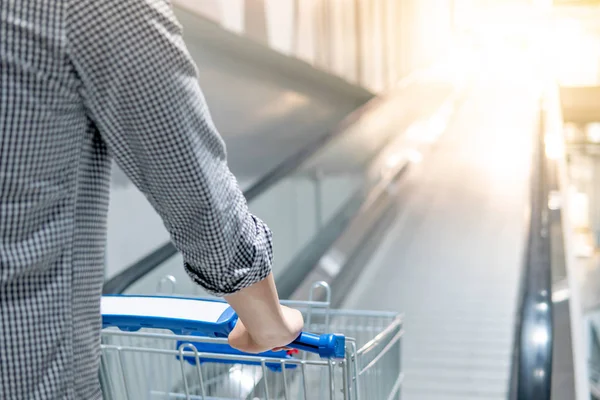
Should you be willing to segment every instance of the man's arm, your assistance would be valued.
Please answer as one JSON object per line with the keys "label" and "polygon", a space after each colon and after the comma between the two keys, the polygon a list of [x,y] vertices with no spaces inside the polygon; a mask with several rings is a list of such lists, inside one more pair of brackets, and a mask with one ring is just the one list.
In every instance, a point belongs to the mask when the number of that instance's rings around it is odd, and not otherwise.
{"label": "man's arm", "polygon": [[[198,83],[196,67],[183,42],[180,27],[167,0],[72,0],[67,11],[67,41],[72,61],[82,82],[82,93],[90,116],[119,165],[145,195],[162,218],[175,245],[183,254],[186,269],[193,280],[215,295],[226,296],[251,333],[254,325],[251,320],[264,312],[275,312],[279,305],[271,274],[272,250],[271,232],[263,222],[249,213],[245,199],[226,163],[225,146],[211,119]],[[298,324],[287,324],[282,310],[267,321],[274,329],[295,331]],[[255,309],[249,309],[243,304],[254,304]],[[254,340],[268,342],[254,334]],[[245,289],[259,283],[253,290]]]}

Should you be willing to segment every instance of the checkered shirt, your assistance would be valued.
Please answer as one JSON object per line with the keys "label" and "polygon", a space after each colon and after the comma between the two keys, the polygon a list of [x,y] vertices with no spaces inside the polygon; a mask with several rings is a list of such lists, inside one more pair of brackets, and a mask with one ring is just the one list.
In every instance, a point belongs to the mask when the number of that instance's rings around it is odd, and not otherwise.
{"label": "checkered shirt", "polygon": [[167,0],[1,0],[0,11],[0,398],[8,400],[63,399],[100,399],[98,376],[101,319],[99,309],[102,282],[111,161],[113,157],[161,216],[175,244],[184,256],[186,269],[193,280],[215,295],[231,294],[264,278],[270,273],[272,254],[271,233],[265,224],[250,214],[243,196],[227,166],[224,144],[211,120],[197,78],[197,70],[183,42],[181,29]]}

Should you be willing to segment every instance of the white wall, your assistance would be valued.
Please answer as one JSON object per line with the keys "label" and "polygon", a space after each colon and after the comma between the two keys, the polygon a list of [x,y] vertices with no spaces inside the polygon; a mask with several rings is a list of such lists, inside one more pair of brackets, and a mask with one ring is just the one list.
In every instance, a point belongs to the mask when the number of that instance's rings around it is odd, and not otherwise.
{"label": "white wall", "polygon": [[451,37],[450,25],[453,3],[463,10],[473,8],[463,0],[245,0],[174,0],[175,4],[203,15],[221,24],[226,28],[241,34],[247,34],[245,24],[253,18],[264,18],[266,35],[264,41],[273,48],[287,55],[295,56],[352,82],[360,84],[374,91],[385,90],[415,69],[431,62],[443,52]]}

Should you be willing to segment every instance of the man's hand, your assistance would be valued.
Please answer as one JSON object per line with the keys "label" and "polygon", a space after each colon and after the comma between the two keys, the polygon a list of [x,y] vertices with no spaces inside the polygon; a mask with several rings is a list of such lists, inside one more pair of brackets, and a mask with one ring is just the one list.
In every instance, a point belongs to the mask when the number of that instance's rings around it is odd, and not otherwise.
{"label": "man's hand", "polygon": [[254,354],[272,350],[278,350],[284,348],[298,337],[302,330],[304,324],[302,314],[298,311],[287,307],[281,306],[283,318],[281,326],[266,326],[255,331],[250,332],[239,318],[234,330],[229,334],[229,343],[231,347],[244,352]]}
{"label": "man's hand", "polygon": [[236,293],[225,297],[227,301],[236,312],[239,318],[235,327],[229,336],[229,344],[234,348],[247,353],[258,353],[287,346],[296,339],[301,332],[304,324],[302,314],[298,311],[287,307],[281,306],[279,300],[272,273],[267,278]]}

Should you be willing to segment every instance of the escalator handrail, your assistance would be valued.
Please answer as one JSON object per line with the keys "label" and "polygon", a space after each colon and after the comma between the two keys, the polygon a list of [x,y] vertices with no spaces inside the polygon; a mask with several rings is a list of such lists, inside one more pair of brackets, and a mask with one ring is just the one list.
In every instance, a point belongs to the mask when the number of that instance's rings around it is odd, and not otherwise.
{"label": "escalator handrail", "polygon": [[549,232],[548,183],[548,161],[544,149],[544,111],[540,110],[540,130],[534,145],[531,182],[531,204],[529,220],[529,230],[520,287],[519,311],[516,325],[510,391],[510,400],[523,400],[527,399],[550,400],[552,369],[553,343],[553,331],[551,289],[551,245]]}

